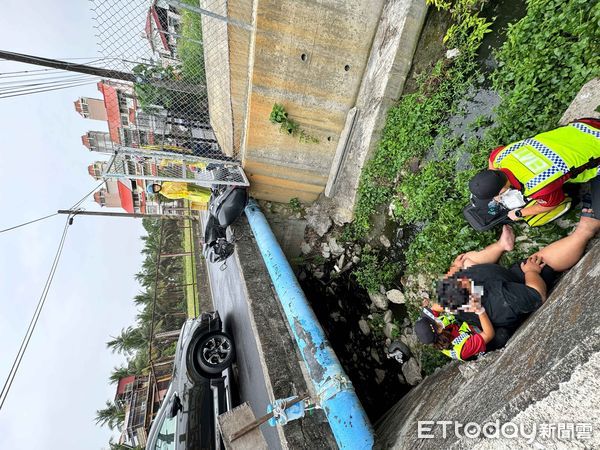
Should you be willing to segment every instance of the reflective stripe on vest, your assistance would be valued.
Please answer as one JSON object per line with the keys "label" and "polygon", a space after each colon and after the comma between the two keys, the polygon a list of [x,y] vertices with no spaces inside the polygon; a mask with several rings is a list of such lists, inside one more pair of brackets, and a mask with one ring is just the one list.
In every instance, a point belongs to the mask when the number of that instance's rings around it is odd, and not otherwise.
{"label": "reflective stripe on vest", "polygon": [[444,327],[444,328],[451,324],[452,324],[456,323],[456,319],[454,315],[450,314],[441,314],[437,317],[442,323]]}
{"label": "reflective stripe on vest", "polygon": [[[565,175],[572,169],[584,165],[589,159],[600,157],[600,131],[582,123],[577,122],[548,132],[539,134],[532,138],[512,143],[499,152],[494,159],[493,164],[494,168],[507,168],[522,183],[525,196],[529,196]],[[600,172],[595,168],[583,172],[573,179],[566,180],[568,182],[585,182],[596,176]]]}
{"label": "reflective stripe on vest", "polygon": [[467,322],[463,322],[459,329],[459,336],[458,336],[452,340],[452,348],[447,350],[442,350],[442,352],[451,358],[456,359],[462,361],[461,354],[462,349],[464,345],[467,341],[473,334]]}

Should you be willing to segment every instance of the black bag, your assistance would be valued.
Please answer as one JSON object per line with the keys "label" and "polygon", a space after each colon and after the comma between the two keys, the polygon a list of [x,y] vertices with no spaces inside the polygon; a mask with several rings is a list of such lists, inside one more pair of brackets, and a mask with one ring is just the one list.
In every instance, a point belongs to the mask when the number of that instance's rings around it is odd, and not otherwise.
{"label": "black bag", "polygon": [[477,231],[487,231],[497,226],[512,222],[508,217],[509,210],[505,208],[502,204],[495,202],[495,210],[490,210],[487,200],[481,200],[471,195],[471,203],[466,206],[463,210],[463,214],[468,223]]}

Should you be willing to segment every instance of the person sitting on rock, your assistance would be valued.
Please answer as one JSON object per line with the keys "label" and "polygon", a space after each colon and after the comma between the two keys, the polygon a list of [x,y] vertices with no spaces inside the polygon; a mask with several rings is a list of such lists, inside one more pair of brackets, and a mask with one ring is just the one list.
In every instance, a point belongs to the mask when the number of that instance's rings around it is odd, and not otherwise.
{"label": "person sitting on rock", "polygon": [[[600,119],[579,119],[567,125],[493,150],[489,158],[488,170],[484,170],[475,175],[469,182],[469,189],[478,203],[485,204],[499,202],[509,209],[508,216],[512,221],[525,220],[532,226],[539,226],[559,217],[569,209],[571,202],[563,191],[563,184],[568,183],[583,183],[593,180],[600,190],[599,168],[600,160]],[[600,214],[600,203],[593,205]]]}
{"label": "person sitting on rock", "polygon": [[512,250],[514,245],[514,234],[510,226],[505,225],[498,241],[479,251],[473,251],[457,256],[447,274],[437,285],[438,302],[432,305],[430,311],[425,312],[415,325],[415,332],[421,343],[433,345],[454,359],[465,360],[475,358],[478,354],[503,347],[522,322],[543,304],[561,274],[576,264],[583,255],[587,244],[600,230],[600,220],[594,218],[592,209],[584,208],[578,225],[570,235],[544,247],[525,260],[514,264],[508,269],[496,264],[502,254]]}

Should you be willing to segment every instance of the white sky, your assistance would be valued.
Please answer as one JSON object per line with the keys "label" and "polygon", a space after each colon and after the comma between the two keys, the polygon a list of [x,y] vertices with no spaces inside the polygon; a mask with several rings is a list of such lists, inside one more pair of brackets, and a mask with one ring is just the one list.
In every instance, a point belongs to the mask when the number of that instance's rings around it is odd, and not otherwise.
{"label": "white sky", "polygon": [[[108,338],[134,322],[135,312],[132,299],[139,289],[133,278],[141,265],[141,223],[133,219],[79,217],[70,228],[62,258],[43,312],[8,398],[0,414],[0,449],[99,449],[107,447],[110,431],[94,424],[95,411],[114,396],[115,387],[108,384],[108,377],[113,367],[124,363],[124,358],[110,353],[104,345]],[[0,183],[1,229],[67,208],[98,184],[87,173],[87,165],[96,158],[81,145],[80,136],[89,129],[105,130],[105,125],[100,122],[83,119],[74,110],[72,102],[80,96],[100,97],[94,85],[29,96],[0,100]],[[3,344],[0,361],[0,383],[4,382],[38,300],[60,238],[65,217],[60,216],[0,235],[0,340]],[[55,58],[93,57],[98,55],[92,25],[89,1],[3,0],[0,18],[0,45],[2,49]],[[0,72],[35,69],[31,67],[0,61]],[[100,209],[89,199],[83,206],[90,211]]]}

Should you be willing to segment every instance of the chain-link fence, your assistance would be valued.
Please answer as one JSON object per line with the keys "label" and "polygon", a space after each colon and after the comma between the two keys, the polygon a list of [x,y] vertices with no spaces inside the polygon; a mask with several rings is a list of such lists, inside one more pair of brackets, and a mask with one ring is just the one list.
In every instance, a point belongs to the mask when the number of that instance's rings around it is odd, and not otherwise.
{"label": "chain-link fence", "polygon": [[203,157],[143,149],[120,149],[107,165],[103,175],[104,178],[132,178],[137,180],[160,181],[185,181],[202,186],[208,187],[217,184],[248,186],[248,181],[240,165],[233,161],[227,162],[220,160],[214,160]]}
{"label": "chain-link fence", "polygon": [[[155,179],[180,178],[203,184],[216,175],[214,171],[183,170],[191,168],[190,161],[198,162],[201,157],[213,162],[221,161],[232,167],[240,158],[249,82],[248,69],[251,38],[252,1],[231,5],[225,0],[91,0],[95,29],[108,77],[97,84],[103,98],[103,105],[96,104],[92,99],[80,99],[80,114],[108,121],[108,132],[88,132],[83,141],[91,150],[112,153],[116,150],[123,154],[115,163],[118,174],[141,174],[128,171],[133,150],[150,152],[165,151],[186,156],[191,160],[178,165],[155,166],[159,173],[145,173],[141,175],[161,175]],[[245,177],[234,177],[233,183],[247,183]],[[145,158],[138,152],[134,157]],[[154,154],[147,159],[157,159]]]}

